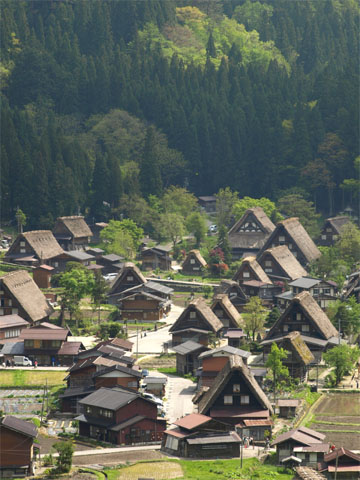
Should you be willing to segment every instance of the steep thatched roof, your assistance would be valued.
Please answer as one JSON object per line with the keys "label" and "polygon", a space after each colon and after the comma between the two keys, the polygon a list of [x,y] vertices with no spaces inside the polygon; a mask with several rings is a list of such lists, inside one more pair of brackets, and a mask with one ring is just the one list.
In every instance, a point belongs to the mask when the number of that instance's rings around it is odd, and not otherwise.
{"label": "steep thatched roof", "polygon": [[[275,228],[275,226],[267,216],[261,207],[255,207],[247,210],[244,214],[231,228],[228,233],[230,244],[232,248],[241,248],[260,249],[264,244],[268,237]],[[250,227],[246,228],[249,224],[254,223],[255,218],[256,230]]]}
{"label": "steep thatched roof", "polygon": [[224,310],[235,326],[241,327],[243,324],[242,318],[240,314],[231,302],[227,294],[218,294],[213,297],[213,301],[211,306],[211,310],[215,313],[215,309],[218,304]]}
{"label": "steep thatched roof", "polygon": [[66,217],[59,217],[56,222],[54,229],[54,232],[57,232],[59,227],[61,230],[61,224],[65,226],[66,230],[75,238],[88,237],[94,236],[89,227],[82,216],[68,216]]}
{"label": "steep thatched roof", "polygon": [[216,333],[223,328],[223,325],[216,315],[213,312],[202,297],[198,297],[189,303],[188,307],[185,309],[176,321],[172,326],[169,331],[174,332],[184,329],[184,327],[182,324],[184,320],[188,317],[189,311],[195,309],[199,315],[201,319],[207,323],[212,331]]}
{"label": "steep thatched roof", "polygon": [[259,225],[263,229],[264,233],[271,233],[275,229],[275,225],[273,223],[269,218],[261,207],[254,207],[246,210],[242,217],[232,226],[228,233],[231,234],[237,232],[239,226],[246,222],[246,219],[251,215],[255,217]]}
{"label": "steep thatched roof", "polygon": [[47,260],[63,253],[63,250],[56,240],[53,234],[50,230],[39,230],[35,231],[30,231],[19,234],[12,245],[7,253],[7,256],[11,256],[11,255],[17,248],[20,242],[25,240],[33,250],[35,254],[38,259]]}
{"label": "steep thatched roof", "polygon": [[126,262],[123,266],[115,280],[108,295],[110,295],[117,292],[118,286],[121,285],[125,277],[129,274],[133,275],[134,277],[138,279],[140,285],[141,284],[145,284],[146,280],[140,270],[134,263],[130,262]]}
{"label": "steep thatched roof", "polygon": [[324,312],[309,292],[303,291],[294,297],[284,312],[270,330],[266,338],[266,339],[270,339],[273,333],[276,331],[278,327],[289,314],[295,305],[299,305],[303,312],[310,320],[322,335],[324,339],[328,340],[330,337],[338,336],[338,332]]}
{"label": "steep thatched roof", "polygon": [[240,267],[236,273],[235,274],[233,278],[234,281],[238,281],[239,278],[241,273],[247,265],[251,270],[252,270],[257,280],[264,283],[271,284],[272,284],[271,280],[257,261],[255,256],[248,256],[243,259],[243,260]]}
{"label": "steep thatched roof", "polygon": [[306,271],[301,265],[286,245],[283,245],[265,250],[260,256],[258,261],[261,266],[267,254],[270,254],[274,261],[279,265],[286,275],[290,280],[294,280],[307,275]]}
{"label": "steep thatched roof", "polygon": [[231,355],[229,360],[223,368],[217,375],[213,384],[210,388],[200,399],[198,405],[198,412],[204,414],[210,409],[227,384],[234,372],[238,371],[247,384],[251,392],[255,396],[262,407],[269,410],[270,414],[272,414],[273,410],[269,400],[255,379],[255,378],[240,356],[236,355]]}
{"label": "steep thatched roof", "polygon": [[236,292],[237,296],[247,302],[247,298],[239,283],[233,280],[227,279],[222,279],[220,285],[214,287],[214,291],[216,295],[217,294],[221,293],[229,295],[229,293],[233,293]]}
{"label": "steep thatched roof", "polygon": [[49,306],[44,295],[28,273],[23,270],[17,270],[0,277],[1,281],[15,299],[26,313],[32,322],[37,322],[50,315],[53,311],[52,307]]}
{"label": "steep thatched roof", "polygon": [[333,228],[337,234],[341,234],[343,226],[352,221],[351,220],[348,216],[337,216],[339,217],[334,217],[326,219],[324,226],[325,229],[328,223],[333,227]]}
{"label": "steep thatched roof", "polygon": [[293,331],[284,336],[273,339],[273,342],[278,343],[283,345],[286,350],[292,350],[298,358],[305,366],[311,363],[315,360],[313,355],[307,345],[302,338],[300,332],[296,331]]}
{"label": "steep thatched roof", "polygon": [[205,260],[198,249],[192,249],[187,255],[183,263],[183,264],[188,263],[188,261],[192,258],[194,258],[202,267],[206,267],[207,264]]}

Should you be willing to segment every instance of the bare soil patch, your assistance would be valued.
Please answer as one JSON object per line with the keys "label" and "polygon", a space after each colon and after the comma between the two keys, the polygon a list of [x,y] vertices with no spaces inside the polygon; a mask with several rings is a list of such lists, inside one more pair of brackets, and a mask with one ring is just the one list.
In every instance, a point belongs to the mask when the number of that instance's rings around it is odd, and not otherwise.
{"label": "bare soil patch", "polygon": [[315,414],[319,415],[324,414],[332,414],[336,417],[340,412],[342,416],[360,416],[360,394],[344,394],[333,394],[326,397],[325,398],[316,409]]}
{"label": "bare soil patch", "polygon": [[107,465],[117,465],[128,462],[136,462],[142,460],[156,460],[164,458],[162,454],[158,451],[154,450],[145,450],[141,451],[128,452],[130,451],[97,455],[85,456],[73,456],[73,465],[80,466],[84,466],[92,464]]}
{"label": "bare soil patch", "polygon": [[349,430],[359,432],[360,430],[360,426],[346,425],[340,425],[324,424],[312,423],[312,428],[319,431],[333,430],[344,431],[344,430],[349,431]]}
{"label": "bare soil patch", "polygon": [[350,424],[359,424],[359,428],[360,426],[360,417],[358,416],[335,416],[333,414],[329,415],[316,415],[316,420],[319,421],[338,422]]}

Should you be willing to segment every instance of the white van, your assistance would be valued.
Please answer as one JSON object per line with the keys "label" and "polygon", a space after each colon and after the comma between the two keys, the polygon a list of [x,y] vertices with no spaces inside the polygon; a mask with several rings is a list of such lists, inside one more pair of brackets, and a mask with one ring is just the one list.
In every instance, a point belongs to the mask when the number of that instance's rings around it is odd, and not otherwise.
{"label": "white van", "polygon": [[24,356],[14,356],[14,362],[16,366],[32,366],[32,361],[26,357]]}

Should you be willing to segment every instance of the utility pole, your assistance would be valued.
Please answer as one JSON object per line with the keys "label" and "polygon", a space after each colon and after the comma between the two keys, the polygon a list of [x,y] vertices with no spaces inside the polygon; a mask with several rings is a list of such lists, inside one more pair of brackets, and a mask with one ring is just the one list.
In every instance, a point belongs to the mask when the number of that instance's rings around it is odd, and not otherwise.
{"label": "utility pole", "polygon": [[41,412],[40,425],[41,426],[43,422],[44,407],[45,399],[46,385],[44,385],[43,395],[42,404]]}
{"label": "utility pole", "polygon": [[337,450],[336,459],[335,472],[334,476],[334,480],[337,480],[337,476],[338,464],[338,458],[339,450]]}
{"label": "utility pole", "polygon": [[136,359],[138,359],[138,326],[136,329],[136,336],[137,334],[136,339]]}
{"label": "utility pole", "polygon": [[341,320],[339,315],[338,324],[339,340],[339,346],[341,342],[341,331],[340,333],[341,325]]}

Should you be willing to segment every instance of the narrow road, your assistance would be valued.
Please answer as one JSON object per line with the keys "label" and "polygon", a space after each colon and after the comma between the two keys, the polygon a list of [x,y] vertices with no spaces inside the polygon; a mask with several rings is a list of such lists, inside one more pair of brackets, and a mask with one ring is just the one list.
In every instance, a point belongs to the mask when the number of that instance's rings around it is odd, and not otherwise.
{"label": "narrow road", "polygon": [[165,406],[166,416],[170,424],[177,420],[177,419],[194,411],[194,406],[192,402],[192,399],[196,391],[196,384],[190,380],[185,378],[167,375],[168,381],[166,387],[166,392],[165,394],[167,399]]}

